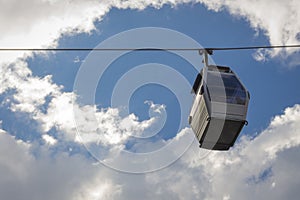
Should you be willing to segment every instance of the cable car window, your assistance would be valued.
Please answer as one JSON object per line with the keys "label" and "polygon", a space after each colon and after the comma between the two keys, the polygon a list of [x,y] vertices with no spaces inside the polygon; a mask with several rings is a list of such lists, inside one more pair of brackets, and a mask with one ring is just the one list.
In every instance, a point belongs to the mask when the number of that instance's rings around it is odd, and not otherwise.
{"label": "cable car window", "polygon": [[198,90],[202,79],[202,75],[199,73],[196,78],[193,85],[192,90],[193,93],[196,93]]}
{"label": "cable car window", "polygon": [[208,72],[208,83],[207,83],[210,94],[211,100],[217,102],[221,102],[233,104],[237,104],[244,105],[246,102],[246,92],[242,85],[235,75],[233,74],[218,73],[214,72],[210,72],[209,74]]}

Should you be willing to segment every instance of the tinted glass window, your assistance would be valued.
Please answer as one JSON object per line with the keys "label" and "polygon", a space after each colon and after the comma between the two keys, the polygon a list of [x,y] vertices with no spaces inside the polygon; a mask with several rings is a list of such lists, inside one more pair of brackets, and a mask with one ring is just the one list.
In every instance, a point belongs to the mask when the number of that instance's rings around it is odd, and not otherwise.
{"label": "tinted glass window", "polygon": [[196,78],[193,85],[192,92],[195,93],[196,93],[200,85],[202,79],[202,75],[199,73]]}
{"label": "tinted glass window", "polygon": [[221,73],[221,74],[214,72],[209,72],[207,78],[207,83],[210,96],[210,97],[212,101],[221,102],[225,102],[233,104],[239,104],[244,105],[246,102],[246,92],[242,85],[234,74],[229,74]]}

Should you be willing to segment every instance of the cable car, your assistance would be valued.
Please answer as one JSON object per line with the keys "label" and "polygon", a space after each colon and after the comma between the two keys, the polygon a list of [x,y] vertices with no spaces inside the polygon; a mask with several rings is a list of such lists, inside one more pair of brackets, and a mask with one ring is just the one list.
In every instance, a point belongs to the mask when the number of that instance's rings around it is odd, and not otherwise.
{"label": "cable car", "polygon": [[211,65],[208,65],[207,52],[205,52],[204,61],[204,67],[198,75],[193,85],[192,92],[194,95],[194,99],[189,118],[189,123],[200,144],[200,148],[205,148],[205,149],[225,151],[234,145],[235,142],[244,125],[247,124],[246,117],[248,108],[248,104],[250,97],[249,93],[236,74],[232,71],[231,67]]}

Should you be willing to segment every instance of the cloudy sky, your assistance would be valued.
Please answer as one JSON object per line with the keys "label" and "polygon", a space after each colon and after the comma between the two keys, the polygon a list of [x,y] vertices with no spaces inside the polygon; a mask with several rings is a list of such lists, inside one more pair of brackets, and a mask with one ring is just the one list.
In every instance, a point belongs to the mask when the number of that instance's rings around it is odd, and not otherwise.
{"label": "cloudy sky", "polygon": [[[210,59],[210,63],[231,66],[251,93],[248,118],[249,125],[244,128],[234,147],[227,152],[212,152],[200,149],[187,122],[188,113],[192,103],[191,85],[202,66],[199,52],[145,52],[50,51],[46,52],[0,51],[0,199],[50,199],[76,200],[97,199],[288,199],[299,198],[300,176],[298,169],[300,165],[300,91],[297,87],[300,83],[300,50],[295,48],[270,50],[216,51]],[[180,48],[223,47],[300,44],[300,1],[259,0],[253,1],[234,0],[230,1],[206,0],[143,0],[139,1],[77,0],[68,1],[46,0],[9,1],[0,0],[0,48]]]}

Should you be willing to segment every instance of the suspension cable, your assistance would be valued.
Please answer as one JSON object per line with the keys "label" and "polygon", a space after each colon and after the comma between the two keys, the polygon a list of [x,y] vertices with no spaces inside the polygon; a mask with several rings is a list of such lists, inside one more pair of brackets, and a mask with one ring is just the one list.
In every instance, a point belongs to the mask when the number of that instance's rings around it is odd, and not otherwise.
{"label": "suspension cable", "polygon": [[290,48],[300,48],[300,45],[296,44],[291,44],[293,45],[283,45],[263,46],[252,46],[232,47],[219,47],[199,48],[0,48],[0,51],[202,51],[204,50],[209,52],[210,51],[224,51],[239,50],[243,50],[264,49],[269,49]]}

